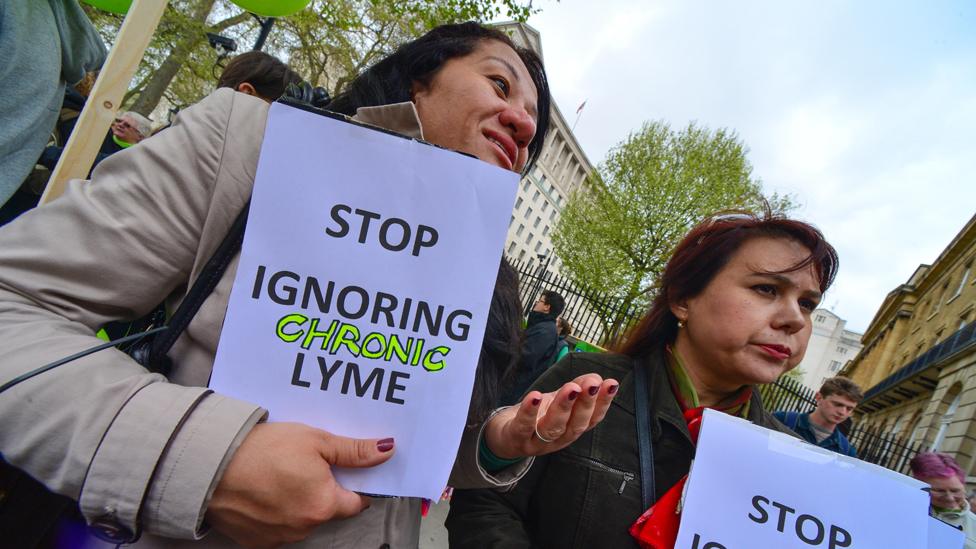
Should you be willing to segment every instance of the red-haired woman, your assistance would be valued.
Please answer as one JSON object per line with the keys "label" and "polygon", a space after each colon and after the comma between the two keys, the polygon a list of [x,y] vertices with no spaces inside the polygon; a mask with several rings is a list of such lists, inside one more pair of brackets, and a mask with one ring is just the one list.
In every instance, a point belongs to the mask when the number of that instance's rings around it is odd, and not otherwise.
{"label": "red-haired woman", "polygon": [[[588,371],[620,380],[619,391],[602,422],[563,450],[538,458],[530,471],[510,493],[485,490],[456,491],[447,523],[452,547],[672,547],[678,526],[677,502],[693,457],[702,410],[709,407],[749,419],[760,426],[789,432],[766,411],[753,385],[772,382],[802,360],[811,331],[810,315],[831,283],[837,268],[837,253],[818,230],[806,223],[770,215],[733,214],[716,215],[694,228],[677,247],[662,276],[659,291],[648,312],[612,354],[574,353],[546,372],[532,388],[546,393]],[[563,435],[540,428],[536,435],[543,441]],[[652,503],[655,513],[645,514]]]}

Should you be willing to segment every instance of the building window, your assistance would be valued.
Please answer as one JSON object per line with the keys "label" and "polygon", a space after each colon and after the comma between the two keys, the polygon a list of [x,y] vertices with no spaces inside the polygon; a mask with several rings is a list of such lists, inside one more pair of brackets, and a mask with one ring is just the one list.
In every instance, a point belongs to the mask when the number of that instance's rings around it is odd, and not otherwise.
{"label": "building window", "polygon": [[512,255],[514,252],[516,248],[516,242],[512,241],[514,242],[511,242],[509,247],[508,250],[508,255]]}
{"label": "building window", "polygon": [[523,233],[525,226],[522,224],[520,224],[516,231],[516,236],[521,236],[522,232]]}
{"label": "building window", "polygon": [[544,226],[542,234],[543,236],[547,236],[549,233],[550,229],[549,225],[545,225],[547,226]]}
{"label": "building window", "polygon": [[516,202],[515,205],[515,209],[517,210],[522,205],[523,201],[522,197],[518,197]]}
{"label": "building window", "polygon": [[946,281],[939,292],[939,294],[935,301],[933,306],[932,313],[933,314],[937,313],[941,308],[942,303],[946,296],[949,284],[950,282]]}
{"label": "building window", "polygon": [[514,221],[514,216],[511,216],[509,226],[510,228]]}
{"label": "building window", "polygon": [[942,417],[939,424],[939,428],[931,449],[933,451],[938,451],[943,443],[945,442],[946,434],[949,426],[953,421],[955,413],[959,406],[962,394],[958,387],[956,389],[957,393],[954,397],[946,411]]}
{"label": "building window", "polygon": [[531,183],[531,181],[527,179],[524,182],[522,187],[523,191],[527,192]]}
{"label": "building window", "polygon": [[542,246],[542,241],[540,240],[541,241],[537,241],[536,245],[534,249],[534,250],[536,253],[540,252],[540,250]]}
{"label": "building window", "polygon": [[549,203],[548,201],[544,201],[541,207],[541,211],[544,212],[545,212],[548,207]]}
{"label": "building window", "polygon": [[540,217],[536,217],[535,221],[533,225],[533,228],[538,228],[538,227],[542,221]]}
{"label": "building window", "polygon": [[841,363],[838,361],[831,361],[829,366],[829,370],[832,372],[836,372],[840,367]]}
{"label": "building window", "polygon": [[554,220],[555,216],[556,216],[557,210],[555,209],[553,209],[549,217],[550,221]]}
{"label": "building window", "polygon": [[533,237],[534,235],[530,232],[527,236],[525,240],[526,245],[530,244],[533,239]]}
{"label": "building window", "polygon": [[533,203],[537,202],[540,196],[540,192],[537,188],[534,193],[532,199]]}
{"label": "building window", "polygon": [[525,219],[530,219],[533,212],[533,209],[530,207],[528,207],[524,215]]}
{"label": "building window", "polygon": [[950,299],[957,297],[962,293],[964,287],[968,281],[971,271],[973,262],[971,261],[965,265],[963,274],[961,278],[958,286],[952,297]]}
{"label": "building window", "polygon": [[521,250],[519,253],[518,258],[519,261],[524,260],[525,254],[526,254],[525,250]]}
{"label": "building window", "polygon": [[847,353],[847,349],[845,347],[839,346],[836,349],[837,353],[842,354],[842,355]]}
{"label": "building window", "polygon": [[823,315],[818,314],[817,316],[816,314],[816,322],[820,323],[824,322],[826,317]]}

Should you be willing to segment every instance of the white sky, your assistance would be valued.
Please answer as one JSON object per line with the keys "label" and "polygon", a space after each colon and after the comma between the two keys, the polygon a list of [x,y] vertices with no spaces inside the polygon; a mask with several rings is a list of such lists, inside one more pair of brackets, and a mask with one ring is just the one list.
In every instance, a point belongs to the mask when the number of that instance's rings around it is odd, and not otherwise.
{"label": "white sky", "polygon": [[819,1],[815,2],[702,1],[537,1],[543,12],[528,21],[541,33],[545,60],[555,100],[571,125],[580,102],[588,101],[574,133],[593,164],[601,162],[608,150],[647,120],[663,119],[676,129],[694,120],[710,128],[734,128],[750,148],[750,161],[766,189],[794,194],[801,205],[795,216],[819,226],[841,254],[841,271],[823,304],[848,321],[848,329],[864,331],[887,293],[906,280],[920,263],[932,263],[976,210],[976,2]]}

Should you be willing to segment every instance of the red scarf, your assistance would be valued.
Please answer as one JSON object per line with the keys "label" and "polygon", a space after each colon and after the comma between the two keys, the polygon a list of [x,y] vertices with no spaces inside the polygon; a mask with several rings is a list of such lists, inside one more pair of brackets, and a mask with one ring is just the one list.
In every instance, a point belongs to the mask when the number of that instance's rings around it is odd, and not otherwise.
{"label": "red scarf", "polygon": [[[646,511],[638,518],[628,531],[636,540],[642,549],[674,549],[680,524],[680,507],[682,496],[688,475],[686,474]],[[688,408],[672,375],[668,375],[671,388],[682,410],[693,444],[697,445],[703,414],[705,407]],[[733,402],[727,406],[710,408],[734,415],[739,415],[744,410],[752,395],[752,387],[743,388]]]}

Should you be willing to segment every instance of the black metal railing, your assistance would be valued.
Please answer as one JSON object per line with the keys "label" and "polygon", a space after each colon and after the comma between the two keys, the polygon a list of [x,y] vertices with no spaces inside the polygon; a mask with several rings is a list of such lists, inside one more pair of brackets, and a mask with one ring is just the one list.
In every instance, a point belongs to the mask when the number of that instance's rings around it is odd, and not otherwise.
{"label": "black metal railing", "polygon": [[881,433],[857,426],[852,429],[848,437],[851,443],[858,450],[858,458],[881,466],[900,473],[909,474],[909,463],[913,457],[923,450],[924,441],[911,444],[904,440],[902,434]]}
{"label": "black metal railing", "polygon": [[623,333],[641,317],[644,310],[640,307],[627,307],[622,299],[584,288],[567,277],[548,271],[548,260],[540,265],[533,265],[527,262],[509,258],[510,262],[517,271],[520,279],[520,298],[527,311],[542,290],[552,290],[562,295],[566,303],[562,316],[572,324],[572,336],[602,346]]}
{"label": "black metal railing", "polygon": [[782,377],[773,383],[759,386],[759,390],[765,409],[772,411],[783,411],[807,413],[815,408],[816,404],[814,397],[815,391],[795,380],[786,377]]}

